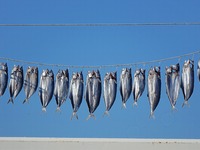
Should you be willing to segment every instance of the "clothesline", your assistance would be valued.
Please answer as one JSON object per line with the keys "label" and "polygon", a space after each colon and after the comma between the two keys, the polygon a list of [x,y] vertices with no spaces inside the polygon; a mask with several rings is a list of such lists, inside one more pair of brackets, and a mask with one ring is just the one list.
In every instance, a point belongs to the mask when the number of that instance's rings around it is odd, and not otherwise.
{"label": "clothesline", "polygon": [[75,68],[104,68],[121,67],[128,67],[132,66],[145,65],[154,63],[158,63],[167,61],[176,59],[180,59],[184,57],[191,56],[195,57],[194,56],[194,55],[199,54],[200,54],[200,50],[196,51],[189,53],[177,56],[176,56],[160,59],[148,61],[144,61],[131,63],[125,64],[117,64],[103,65],[95,66],[83,65],[77,66],[79,65],[73,65],[57,64],[51,64],[39,62],[28,61],[16,59],[3,57],[0,57],[0,60],[3,60],[8,61],[21,63],[31,65],[43,66],[54,67],[58,67]]}
{"label": "clothesline", "polygon": [[33,26],[38,27],[93,27],[104,26],[108,27],[120,26],[124,27],[129,26],[189,26],[200,25],[200,22],[170,22],[168,23],[62,23],[52,24],[54,23],[46,24],[0,24],[0,27],[29,27]]}

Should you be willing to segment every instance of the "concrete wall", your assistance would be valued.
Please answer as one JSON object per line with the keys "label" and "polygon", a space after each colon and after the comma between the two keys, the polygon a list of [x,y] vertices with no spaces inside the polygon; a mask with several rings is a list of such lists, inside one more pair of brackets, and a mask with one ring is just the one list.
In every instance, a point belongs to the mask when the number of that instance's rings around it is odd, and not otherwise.
{"label": "concrete wall", "polygon": [[0,150],[14,150],[12,149],[19,150],[50,150],[63,149],[68,150],[66,149],[75,150],[85,149],[88,150],[103,150],[107,149],[114,150],[134,150],[132,149],[141,150],[146,150],[144,149],[152,150],[156,149],[161,150],[178,150],[176,149],[186,150],[190,149],[191,150],[200,150],[200,140],[190,139],[126,139],[100,138],[23,138],[19,137],[9,138],[2,138],[4,137],[0,138]]}

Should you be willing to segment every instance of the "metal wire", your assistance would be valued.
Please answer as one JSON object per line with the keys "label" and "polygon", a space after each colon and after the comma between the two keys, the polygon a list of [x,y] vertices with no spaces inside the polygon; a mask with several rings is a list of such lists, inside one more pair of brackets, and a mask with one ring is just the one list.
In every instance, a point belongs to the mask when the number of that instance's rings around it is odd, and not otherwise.
{"label": "metal wire", "polygon": [[89,27],[108,26],[106,27],[111,26],[109,27],[114,26],[123,26],[121,27],[130,26],[189,26],[200,25],[200,22],[174,22],[170,23],[72,23],[56,24],[0,24],[0,27],[34,27],[32,26],[37,27],[85,27],[89,26]]}
{"label": "metal wire", "polygon": [[154,60],[150,61],[138,62],[126,64],[114,64],[108,65],[92,66],[86,66],[82,65],[82,66],[73,65],[57,64],[50,64],[38,62],[34,62],[21,60],[10,58],[0,57],[0,60],[3,60],[8,61],[21,63],[25,64],[41,66],[54,67],[58,67],[75,68],[83,68],[81,69],[86,68],[107,68],[116,67],[114,68],[122,67],[126,67],[142,65],[144,66],[148,64],[162,62],[176,59],[180,60],[182,58],[187,56],[191,56],[192,54],[193,58],[195,54],[200,54],[200,50],[198,51],[197,51],[181,55],[177,56],[169,57],[167,58]]}

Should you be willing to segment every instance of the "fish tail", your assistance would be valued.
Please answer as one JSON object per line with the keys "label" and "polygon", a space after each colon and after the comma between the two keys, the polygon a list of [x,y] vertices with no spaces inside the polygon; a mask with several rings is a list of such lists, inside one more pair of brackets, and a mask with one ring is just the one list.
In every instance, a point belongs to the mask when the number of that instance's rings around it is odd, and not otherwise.
{"label": "fish tail", "polygon": [[175,112],[177,111],[177,109],[173,104],[172,106],[172,111]]}
{"label": "fish tail", "polygon": [[90,120],[88,119],[92,118],[96,119],[95,115],[92,113],[90,113],[86,120]]}
{"label": "fish tail", "polygon": [[155,119],[154,112],[152,110],[149,117],[151,119]]}
{"label": "fish tail", "polygon": [[187,106],[189,107],[190,106],[188,102],[188,101],[185,100],[183,104],[182,103],[182,107]]}
{"label": "fish tail", "polygon": [[28,102],[28,101],[27,97],[23,102],[23,104],[27,102]]}
{"label": "fish tail", "polygon": [[11,101],[13,105],[14,103],[13,98],[11,96],[7,103],[8,105]]}
{"label": "fish tail", "polygon": [[61,110],[59,106],[56,108],[56,112],[61,112]]}
{"label": "fish tail", "polygon": [[109,116],[109,112],[110,111],[106,110],[103,115],[103,118],[105,116]]}
{"label": "fish tail", "polygon": [[42,112],[46,112],[46,107],[43,107],[42,110]]}
{"label": "fish tail", "polygon": [[126,105],[123,101],[122,105],[122,109],[126,109]]}
{"label": "fish tail", "polygon": [[71,121],[75,116],[78,121],[78,116],[76,112],[73,112],[71,117]]}
{"label": "fish tail", "polygon": [[137,107],[138,106],[137,101],[134,101],[133,106],[133,107],[136,106]]}

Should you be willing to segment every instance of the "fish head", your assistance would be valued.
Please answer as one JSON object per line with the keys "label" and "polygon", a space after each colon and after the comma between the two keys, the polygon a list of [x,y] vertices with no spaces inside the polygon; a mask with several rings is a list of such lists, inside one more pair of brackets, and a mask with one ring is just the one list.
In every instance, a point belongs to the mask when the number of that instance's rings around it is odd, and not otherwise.
{"label": "fish head", "polygon": [[61,79],[62,75],[62,71],[59,70],[56,76],[57,79]]}
{"label": "fish head", "polygon": [[98,70],[93,73],[95,73],[95,77],[100,79],[101,78],[99,70]]}
{"label": "fish head", "polygon": [[78,72],[79,79],[82,80],[83,80],[83,77],[82,70],[79,74]]}
{"label": "fish head", "polygon": [[78,79],[77,78],[77,73],[73,72],[72,76],[72,80]]}
{"label": "fish head", "polygon": [[107,72],[105,75],[104,80],[109,80],[111,75],[111,73]]}
{"label": "fish head", "polygon": [[44,77],[46,77],[49,71],[47,70],[43,70],[42,75]]}
{"label": "fish head", "polygon": [[38,74],[38,67],[34,67],[34,73],[37,74]]}
{"label": "fish head", "polygon": [[92,78],[94,74],[94,71],[90,72],[92,71],[88,71],[88,78]]}
{"label": "fish head", "polygon": [[140,71],[144,77],[145,74],[146,69],[145,71],[145,69],[140,69]]}
{"label": "fish head", "polygon": [[49,77],[54,77],[54,74],[52,70],[50,70],[48,74]]}
{"label": "fish head", "polygon": [[8,63],[0,63],[0,69],[1,69],[7,72],[8,69],[7,64]]}
{"label": "fish head", "polygon": [[170,66],[166,66],[165,69],[166,70],[165,73],[167,75],[172,73],[172,67]]}
{"label": "fish head", "polygon": [[197,67],[199,70],[200,66],[200,59],[199,59]]}
{"label": "fish head", "polygon": [[137,69],[134,74],[135,77],[139,75],[140,73],[140,69]]}

